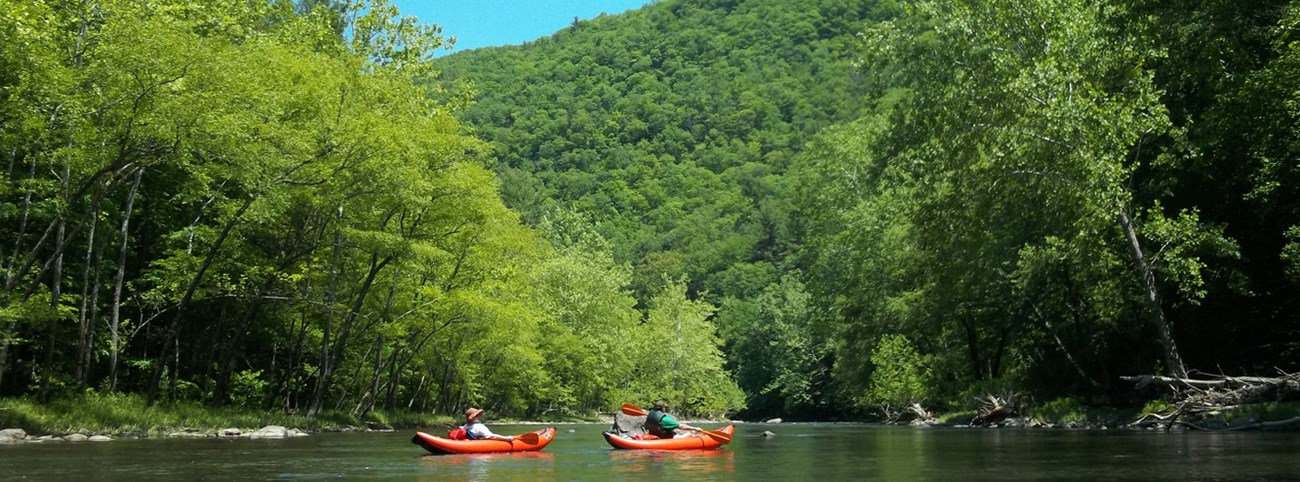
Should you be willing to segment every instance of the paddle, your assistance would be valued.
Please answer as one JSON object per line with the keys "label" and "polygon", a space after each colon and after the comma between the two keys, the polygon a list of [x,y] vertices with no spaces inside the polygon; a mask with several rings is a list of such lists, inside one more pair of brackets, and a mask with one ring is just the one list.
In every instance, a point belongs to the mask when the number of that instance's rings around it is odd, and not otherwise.
{"label": "paddle", "polygon": [[514,440],[529,444],[537,444],[539,441],[539,435],[536,431],[524,434],[515,436]]}
{"label": "paddle", "polygon": [[622,405],[621,411],[625,414],[632,416],[647,416],[648,412],[636,406],[626,403]]}
{"label": "paddle", "polygon": [[729,443],[731,440],[731,436],[725,433],[716,431],[699,428],[698,427],[695,429],[708,435],[712,438],[722,443]]}
{"label": "paddle", "polygon": [[[625,414],[632,416],[647,416],[648,412],[634,405],[624,403],[620,410]],[[731,436],[724,433],[700,428],[695,428],[695,429],[706,434],[722,443],[729,443],[731,440]]]}

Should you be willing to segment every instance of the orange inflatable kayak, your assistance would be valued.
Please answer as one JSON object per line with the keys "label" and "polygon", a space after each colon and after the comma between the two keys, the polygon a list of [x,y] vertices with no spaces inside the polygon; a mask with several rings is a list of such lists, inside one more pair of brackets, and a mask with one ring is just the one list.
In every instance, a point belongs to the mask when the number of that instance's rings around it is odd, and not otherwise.
{"label": "orange inflatable kayak", "polygon": [[412,443],[419,445],[434,454],[460,454],[540,451],[554,439],[556,427],[550,427],[538,431],[516,436],[514,441],[490,440],[454,440],[436,436],[421,432],[417,432],[411,439]]}
{"label": "orange inflatable kayak", "polygon": [[604,432],[603,434],[607,442],[616,449],[646,449],[669,450],[716,449],[730,442],[730,438],[734,433],[734,425],[730,425],[713,431],[728,436],[724,438],[702,433],[692,436],[668,439],[636,440],[610,432]]}

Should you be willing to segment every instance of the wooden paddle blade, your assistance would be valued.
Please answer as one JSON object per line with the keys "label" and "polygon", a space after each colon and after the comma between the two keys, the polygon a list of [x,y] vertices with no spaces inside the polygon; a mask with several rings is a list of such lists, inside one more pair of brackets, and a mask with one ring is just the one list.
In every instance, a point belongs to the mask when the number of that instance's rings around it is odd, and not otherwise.
{"label": "wooden paddle blade", "polygon": [[725,433],[711,430],[699,429],[702,432],[706,434],[712,438],[722,443],[729,443],[731,440],[731,436]]}
{"label": "wooden paddle blade", "polygon": [[647,416],[648,412],[634,405],[624,403],[621,408],[622,413],[632,416]]}
{"label": "wooden paddle blade", "polygon": [[535,432],[532,432],[516,436],[515,435],[515,440],[521,441],[521,442],[529,444],[535,444],[539,442],[539,434]]}

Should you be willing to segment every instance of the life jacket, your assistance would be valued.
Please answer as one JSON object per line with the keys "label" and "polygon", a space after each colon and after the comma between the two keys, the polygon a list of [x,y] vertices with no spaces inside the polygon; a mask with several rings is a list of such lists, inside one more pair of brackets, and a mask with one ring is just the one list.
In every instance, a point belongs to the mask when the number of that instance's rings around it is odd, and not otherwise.
{"label": "life jacket", "polygon": [[672,438],[676,426],[669,428],[662,425],[663,419],[668,415],[661,411],[652,409],[648,412],[645,424],[645,428],[649,433],[662,438]]}

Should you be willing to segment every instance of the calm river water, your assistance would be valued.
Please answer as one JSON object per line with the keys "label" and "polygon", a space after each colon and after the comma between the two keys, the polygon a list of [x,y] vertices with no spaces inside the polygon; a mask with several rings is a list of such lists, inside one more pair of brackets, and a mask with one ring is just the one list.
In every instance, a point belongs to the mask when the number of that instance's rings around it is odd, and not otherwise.
{"label": "calm river water", "polygon": [[[929,429],[839,424],[740,424],[734,442],[718,451],[688,452],[614,451],[599,436],[606,424],[560,425],[556,440],[543,453],[433,456],[408,441],[413,431],[359,434],[322,434],[287,440],[147,439],[92,443],[55,443],[0,446],[0,480],[86,481],[330,479],[445,480],[838,480],[1056,480],[1153,481],[1300,480],[1300,433],[1163,433],[1116,431]],[[494,425],[497,433],[521,433],[537,429],[533,426]],[[773,438],[759,437],[765,429],[777,433]]]}

